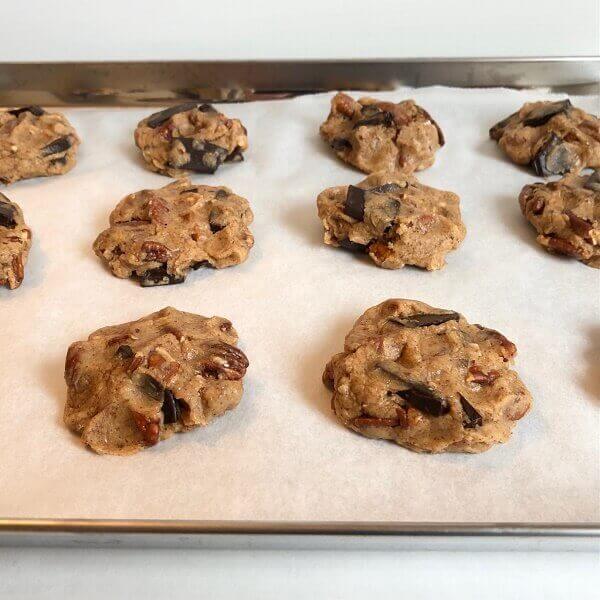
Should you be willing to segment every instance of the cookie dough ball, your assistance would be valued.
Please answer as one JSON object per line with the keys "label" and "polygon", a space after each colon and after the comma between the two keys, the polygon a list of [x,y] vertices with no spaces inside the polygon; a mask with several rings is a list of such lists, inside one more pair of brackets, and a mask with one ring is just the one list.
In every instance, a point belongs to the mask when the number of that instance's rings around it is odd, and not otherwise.
{"label": "cookie dough ball", "polygon": [[378,266],[389,269],[396,269],[408,264],[431,270],[441,269],[445,264],[445,255],[459,245],[466,235],[466,229],[461,219],[458,196],[454,193],[435,189],[420,184],[414,178],[400,174],[378,173],[370,175],[356,186],[338,186],[324,190],[317,198],[318,213],[325,231],[324,243],[349,250],[368,254]]}
{"label": "cookie dough ball", "polygon": [[80,141],[73,127],[61,113],[51,113],[38,106],[29,106],[10,110],[0,110],[0,182],[8,184],[19,180],[43,176],[61,175],[69,171],[75,166],[77,149]]}
{"label": "cookie dough ball", "polygon": [[366,173],[381,171],[410,173],[427,168],[434,163],[435,153],[445,143],[443,134],[439,126],[426,111],[412,100],[407,100],[396,104],[365,97],[356,101],[344,93],[339,93],[331,100],[331,110],[327,119],[320,127],[320,135],[333,149],[339,158]]}
{"label": "cookie dough ball", "polygon": [[556,182],[548,183],[537,183],[525,186],[520,193],[519,202],[524,215],[538,233],[537,242],[551,252],[573,257],[591,267],[600,268],[600,169],[589,175],[580,176],[573,174],[568,175]]}
{"label": "cookie dough ball", "polygon": [[134,322],[102,328],[91,334],[86,341],[77,341],[70,346],[66,357],[65,372],[68,394],[63,420],[94,451],[101,454],[132,454],[168,438],[173,434],[208,425],[213,419],[238,405],[243,391],[242,379],[248,366],[248,359],[236,345],[238,336],[230,321],[221,317],[208,318],[168,307]]}
{"label": "cookie dough ball", "polygon": [[115,276],[123,278],[138,277],[143,287],[182,283],[191,269],[203,267],[224,268],[244,262],[255,241],[248,227],[254,217],[247,200],[233,193],[229,188],[194,185],[186,177],[156,190],[143,190],[129,195],[120,201],[110,216],[110,227],[100,234],[93,245],[95,253],[105,261]]}
{"label": "cookie dough ball", "polygon": [[463,316],[453,311],[438,309],[417,301],[392,299],[367,310],[358,320],[346,338],[344,351],[334,356],[325,369],[324,382],[333,390],[332,407],[336,415],[345,426],[367,437],[391,440],[404,447],[420,452],[482,452],[494,445],[508,440],[517,420],[521,419],[531,407],[531,396],[515,371],[508,367],[517,351],[515,345],[497,331],[478,325],[470,325]]}
{"label": "cookie dough ball", "polygon": [[193,172],[213,174],[223,162],[235,162],[243,160],[243,153],[248,147],[247,131],[238,119],[230,119],[207,104],[188,103],[169,108],[151,115],[140,122],[135,131],[135,141],[150,169],[167,176],[182,177]]}
{"label": "cookie dough ball", "polygon": [[586,167],[600,167],[600,119],[575,107],[567,100],[552,102],[547,101],[527,103],[522,106],[520,110],[494,125],[489,132],[491,138],[496,141],[513,162],[522,165],[530,165],[538,176],[560,175],[570,172],[577,172]]}
{"label": "cookie dough ball", "polygon": [[5,286],[10,289],[14,289],[20,286],[24,277],[24,271],[32,241],[32,232],[25,224],[22,211],[18,205],[12,202],[0,192],[0,286]]}

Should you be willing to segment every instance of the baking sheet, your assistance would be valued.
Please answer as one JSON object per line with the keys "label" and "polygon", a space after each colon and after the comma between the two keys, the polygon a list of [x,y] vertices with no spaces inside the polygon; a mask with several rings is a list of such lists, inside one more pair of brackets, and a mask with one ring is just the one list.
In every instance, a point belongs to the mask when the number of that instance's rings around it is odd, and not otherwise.
{"label": "baking sheet", "polygon": [[[522,186],[537,179],[528,171],[507,161],[487,135],[488,127],[529,100],[558,97],[540,91],[462,90],[436,87],[377,94],[385,99],[415,98],[437,119],[448,138],[433,167],[417,175],[423,183],[459,193],[468,235],[444,270],[430,273],[409,267],[394,272],[376,268],[369,260],[323,245],[314,200],[324,187],[359,182],[364,176],[336,159],[318,137],[318,127],[328,112],[330,94],[279,101],[225,106],[226,114],[244,120],[251,144],[244,163],[225,166],[213,176],[195,175],[194,182],[228,186],[251,201],[256,244],[247,262],[235,268],[194,272],[184,285],[144,289],[133,282],[112,277],[90,248],[98,232],[107,226],[109,210],[128,192],[165,185],[169,179],[145,170],[133,142],[133,128],[151,109],[65,109],[83,139],[77,167],[66,176],[17,183],[2,191],[21,205],[35,236],[23,286],[16,291],[0,290],[2,318],[0,453],[0,517],[330,521],[580,521],[599,521],[600,375],[599,271],[546,253],[536,244],[534,232],[520,214],[517,197]],[[390,297],[412,298],[462,312],[468,319],[502,331],[519,346],[516,367],[535,399],[533,412],[518,424],[510,442],[480,455],[419,455],[389,443],[362,438],[339,425],[330,411],[330,395],[320,382],[324,362],[342,347],[344,335],[364,309]],[[232,319],[251,362],[241,406],[207,428],[179,436],[132,457],[100,457],[86,450],[61,422],[65,396],[63,365],[68,345],[102,326],[135,319],[168,305],[209,316],[216,314]],[[571,98],[582,108],[599,113],[598,98]]]}

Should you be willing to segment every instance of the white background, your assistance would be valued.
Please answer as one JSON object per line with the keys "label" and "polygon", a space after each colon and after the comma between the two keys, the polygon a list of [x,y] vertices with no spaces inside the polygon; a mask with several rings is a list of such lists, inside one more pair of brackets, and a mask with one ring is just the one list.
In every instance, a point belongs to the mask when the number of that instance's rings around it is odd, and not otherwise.
{"label": "white background", "polygon": [[[596,0],[500,0],[417,0],[343,1],[309,0],[289,2],[282,0],[207,1],[153,0],[126,2],[122,0],[4,1],[1,7],[2,36],[0,61],[175,59],[228,59],[361,57],[595,55],[600,53],[600,3]],[[597,555],[563,554],[527,554],[369,553],[245,552],[161,551],[0,549],[0,596],[8,598],[70,597],[103,598],[143,597],[278,598],[320,597],[325,598],[371,597],[452,598],[593,598],[599,584]]]}
{"label": "white background", "polygon": [[2,39],[0,55],[2,61],[78,60],[331,58],[458,56],[497,56],[594,55],[600,52],[600,2],[596,0],[397,0],[255,0],[55,0],[4,0],[1,4]]}

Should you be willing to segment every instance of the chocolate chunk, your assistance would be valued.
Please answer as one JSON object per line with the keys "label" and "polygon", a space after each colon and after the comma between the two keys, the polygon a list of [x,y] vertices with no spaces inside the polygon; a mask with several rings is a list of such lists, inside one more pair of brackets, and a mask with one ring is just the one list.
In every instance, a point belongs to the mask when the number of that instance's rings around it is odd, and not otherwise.
{"label": "chocolate chunk", "polygon": [[229,192],[228,192],[224,189],[218,189],[215,193],[215,198],[219,199],[223,199],[228,197],[229,196]]}
{"label": "chocolate chunk", "polygon": [[440,396],[432,389],[424,385],[417,382],[411,382],[404,380],[404,384],[411,385],[408,389],[395,392],[404,399],[414,408],[420,411],[435,417],[443,416],[448,413],[450,409],[450,405],[448,401]]}
{"label": "chocolate chunk", "polygon": [[223,211],[217,208],[213,208],[209,214],[209,226],[212,233],[216,233],[222,230],[227,226],[226,217]]}
{"label": "chocolate chunk", "polygon": [[188,162],[182,165],[170,165],[178,168],[187,169],[198,172],[211,174],[215,172],[220,165],[224,162],[227,156],[227,149],[208,142],[204,142],[191,138],[181,137],[174,140],[182,144],[186,152],[189,156]]}
{"label": "chocolate chunk", "polygon": [[489,137],[496,141],[502,136],[504,128],[512,121],[517,119],[514,117],[518,117],[519,111],[517,111],[504,119],[495,124],[489,131]]}
{"label": "chocolate chunk", "polygon": [[600,169],[597,169],[589,176],[583,187],[586,189],[589,189],[593,191],[600,192]]}
{"label": "chocolate chunk", "polygon": [[560,175],[568,172],[577,164],[577,158],[562,139],[553,132],[542,146],[531,163],[537,175],[541,176]]}
{"label": "chocolate chunk", "polygon": [[244,161],[244,157],[241,148],[238,146],[226,157],[225,162],[240,162]]}
{"label": "chocolate chunk", "polygon": [[463,419],[462,423],[463,427],[467,429],[474,428],[482,426],[483,422],[482,416],[480,414],[460,393],[459,396],[460,401],[463,411]]}
{"label": "chocolate chunk", "polygon": [[348,188],[343,211],[346,214],[359,221],[364,220],[365,200],[365,190],[349,184]]}
{"label": "chocolate chunk", "polygon": [[540,126],[548,122],[550,119],[558,114],[567,113],[572,107],[571,102],[567,99],[563,101],[554,102],[540,106],[530,111],[523,122],[525,126],[535,127]]}
{"label": "chocolate chunk", "polygon": [[359,252],[366,253],[368,249],[368,246],[352,241],[348,239],[344,239],[338,241],[339,246],[344,249],[355,252]]}
{"label": "chocolate chunk", "polygon": [[143,393],[155,400],[159,401],[163,399],[163,395],[164,389],[162,385],[153,377],[147,374],[139,374],[136,378],[136,383]]}
{"label": "chocolate chunk", "polygon": [[569,220],[572,230],[578,235],[584,238],[588,237],[593,227],[592,223],[589,222],[573,213],[571,210],[567,210],[566,214]]}
{"label": "chocolate chunk", "polygon": [[407,386],[407,389],[394,391],[395,394],[407,401],[410,406],[420,411],[435,417],[443,416],[450,411],[450,405],[448,401],[432,389],[421,383],[413,381],[404,377],[402,369],[394,361],[388,360],[382,360],[376,365],[382,370]]}
{"label": "chocolate chunk", "polygon": [[373,126],[382,125],[385,127],[390,127],[393,123],[393,116],[390,112],[386,111],[379,111],[372,116],[361,120],[360,120],[354,125],[353,129],[363,126]]}
{"label": "chocolate chunk", "polygon": [[135,353],[131,347],[132,346],[126,345],[120,345],[117,349],[116,353],[120,358],[125,359],[129,359],[133,357]]}
{"label": "chocolate chunk", "polygon": [[140,283],[142,287],[150,287],[164,285],[180,284],[185,280],[185,276],[173,275],[168,273],[165,265],[147,271],[141,276]]}
{"label": "chocolate chunk", "polygon": [[64,155],[63,156],[58,158],[52,159],[49,161],[51,166],[52,165],[65,165],[67,161],[67,157],[68,156]]}
{"label": "chocolate chunk", "polygon": [[385,194],[386,193],[397,194],[402,192],[403,188],[399,184],[395,183],[386,183],[376,187],[370,188],[366,191],[373,193]]}
{"label": "chocolate chunk", "polygon": [[46,113],[45,112],[44,109],[37,105],[28,106],[11,110],[7,112],[12,115],[17,117],[23,113],[28,112],[36,116],[40,116]]}
{"label": "chocolate chunk", "polygon": [[448,313],[433,314],[429,313],[416,314],[404,317],[391,317],[388,320],[405,327],[413,328],[426,326],[439,325],[449,321],[458,321],[460,316],[457,312],[450,312]]}
{"label": "chocolate chunk", "polygon": [[195,103],[186,103],[168,108],[151,115],[147,118],[146,125],[151,128],[155,128],[162,124],[174,115],[194,109],[198,105]]}
{"label": "chocolate chunk", "polygon": [[42,148],[40,152],[43,157],[59,153],[67,150],[72,146],[71,141],[69,136],[64,136],[56,139],[51,142],[47,145]]}
{"label": "chocolate chunk", "polygon": [[7,197],[0,193],[0,227],[3,227],[11,229],[15,228],[16,224],[16,209],[14,205],[9,201]]}
{"label": "chocolate chunk", "polygon": [[165,388],[163,398],[163,403],[161,409],[163,413],[163,424],[170,424],[179,421],[181,414],[181,406],[180,401],[176,398],[171,390]]}
{"label": "chocolate chunk", "polygon": [[200,112],[207,113],[214,113],[219,112],[210,104],[205,103],[197,107]]}
{"label": "chocolate chunk", "polygon": [[204,261],[200,261],[193,263],[191,268],[194,270],[198,270],[198,269],[206,267],[206,268],[210,268],[212,267],[211,263],[207,260],[202,260]]}
{"label": "chocolate chunk", "polygon": [[346,139],[342,138],[335,138],[331,140],[330,145],[333,149],[337,151],[348,150],[352,148],[352,144]]}

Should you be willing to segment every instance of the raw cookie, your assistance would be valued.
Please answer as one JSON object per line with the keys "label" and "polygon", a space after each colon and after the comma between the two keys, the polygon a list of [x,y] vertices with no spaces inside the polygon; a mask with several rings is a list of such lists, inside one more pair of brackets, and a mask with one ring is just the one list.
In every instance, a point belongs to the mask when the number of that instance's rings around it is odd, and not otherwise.
{"label": "raw cookie", "polygon": [[131,454],[180,432],[207,425],[216,417],[237,406],[242,396],[242,380],[248,366],[248,359],[236,345],[238,336],[229,320],[219,317],[208,318],[168,307],[136,321],[100,329],[90,335],[87,340],[72,343],[66,356],[65,377],[68,388],[68,396],[63,420],[94,451],[101,454]]}
{"label": "raw cookie", "polygon": [[0,286],[5,286],[12,290],[19,287],[24,277],[24,268],[27,261],[29,251],[31,246],[32,236],[31,230],[25,224],[22,211],[18,205],[12,202],[0,192]]}
{"label": "raw cookie", "polygon": [[600,119],[573,106],[568,100],[553,102],[548,101],[525,103],[520,110],[499,122],[490,129],[489,134],[515,163],[523,165],[530,165],[539,176],[559,175],[572,171],[576,172],[586,167],[600,167]]}
{"label": "raw cookie", "polygon": [[378,266],[390,269],[400,268],[407,264],[433,270],[442,268],[445,264],[444,256],[459,245],[466,235],[466,229],[461,219],[458,196],[451,192],[443,191],[422,185],[413,178],[402,174],[376,173],[369,176],[356,186],[339,186],[327,189],[320,193],[317,199],[318,213],[324,227],[324,242],[328,244],[359,252],[366,252]]}
{"label": "raw cookie", "polygon": [[135,131],[135,141],[150,169],[159,173],[174,177],[182,177],[193,172],[206,173],[214,173],[223,162],[235,162],[244,160],[242,152],[248,148],[247,131],[238,119],[230,119],[207,104],[188,103],[172,107],[151,115],[140,122]]}
{"label": "raw cookie", "polygon": [[522,212],[538,233],[537,240],[546,250],[573,257],[592,267],[600,268],[600,168],[590,175],[580,176],[573,174],[567,175],[557,182],[547,183],[537,183],[525,186],[520,193],[519,200]]}
{"label": "raw cookie", "polygon": [[507,367],[516,353],[516,346],[495,330],[468,323],[463,316],[455,312],[434,308],[421,302],[399,299],[390,299],[368,310],[359,318],[346,338],[344,352],[334,356],[325,369],[324,382],[333,390],[332,409],[345,426],[368,437],[392,440],[398,444],[419,452],[480,452],[508,439],[516,421],[523,417],[531,407],[531,396],[515,372]]}
{"label": "raw cookie", "polygon": [[192,184],[188,178],[183,178],[156,190],[143,190],[129,195],[120,201],[110,216],[110,228],[102,232],[94,243],[94,252],[106,262],[115,276],[123,278],[137,276],[144,287],[179,283],[184,281],[189,271],[201,267],[225,268],[245,261],[255,240],[247,226],[253,221],[253,214],[246,199],[236,195],[228,188]]}
{"label": "raw cookie", "polygon": [[0,110],[0,182],[8,184],[19,180],[42,176],[60,175],[69,171],[75,166],[77,149],[80,141],[73,127],[61,113],[49,113],[37,105],[9,110]]}
{"label": "raw cookie", "polygon": [[396,104],[365,97],[356,101],[349,96],[341,92],[332,98],[330,115],[320,128],[320,134],[342,160],[367,173],[382,171],[411,173],[433,165],[435,152],[445,143],[443,133],[438,125],[427,112],[412,100],[406,100]]}

